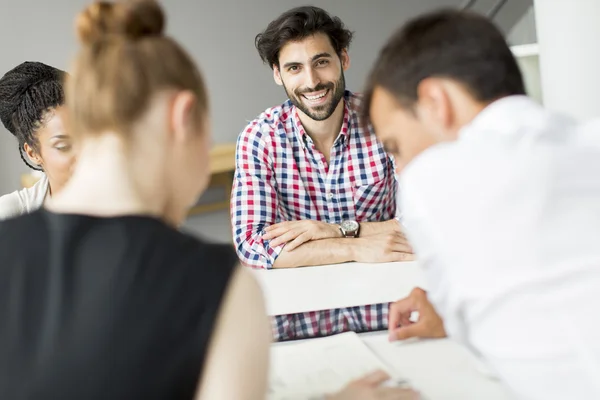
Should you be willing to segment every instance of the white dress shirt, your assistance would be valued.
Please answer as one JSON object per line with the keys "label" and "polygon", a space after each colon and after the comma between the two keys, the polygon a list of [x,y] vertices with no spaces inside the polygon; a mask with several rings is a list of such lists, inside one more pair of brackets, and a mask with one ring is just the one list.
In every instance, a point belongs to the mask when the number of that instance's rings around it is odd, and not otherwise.
{"label": "white dress shirt", "polygon": [[442,317],[449,336],[467,345],[521,398],[530,400],[600,399],[600,123],[594,122],[583,124],[548,111],[524,96],[513,96],[496,101],[482,111],[472,123],[462,129],[457,141],[432,147],[413,160],[401,174],[401,203],[408,236],[425,271],[430,299]]}

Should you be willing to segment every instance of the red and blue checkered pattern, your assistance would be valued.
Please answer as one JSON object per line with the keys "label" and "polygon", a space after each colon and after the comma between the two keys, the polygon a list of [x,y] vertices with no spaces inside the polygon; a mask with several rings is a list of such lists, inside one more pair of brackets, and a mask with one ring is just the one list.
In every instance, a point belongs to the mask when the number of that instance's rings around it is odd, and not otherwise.
{"label": "red and blue checkered pattern", "polygon": [[[270,247],[269,241],[261,239],[266,227],[282,221],[315,220],[336,223],[351,219],[361,222],[390,220],[395,217],[397,184],[394,175],[394,164],[374,135],[367,134],[359,120],[360,97],[346,90],[344,98],[345,109],[341,131],[331,150],[329,163],[316,148],[310,136],[306,134],[301,124],[296,107],[289,100],[282,105],[268,109],[246,127],[237,140],[236,167],[231,203],[232,229],[237,252],[243,264],[250,267],[270,269],[284,246]],[[370,330],[387,328],[387,304],[275,317],[274,332],[276,340],[324,335],[363,328]]]}

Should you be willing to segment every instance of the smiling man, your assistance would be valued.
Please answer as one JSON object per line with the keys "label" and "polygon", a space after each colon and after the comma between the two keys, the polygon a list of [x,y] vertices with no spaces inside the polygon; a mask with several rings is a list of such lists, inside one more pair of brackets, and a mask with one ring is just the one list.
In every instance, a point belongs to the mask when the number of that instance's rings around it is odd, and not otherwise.
{"label": "smiling man", "polygon": [[[352,261],[379,262],[401,261],[412,257],[412,252],[395,218],[397,185],[395,180],[393,162],[373,135],[367,135],[364,129],[371,129],[359,120],[360,97],[346,90],[344,73],[350,66],[348,49],[353,35],[339,19],[316,7],[299,7],[286,12],[272,22],[256,39],[256,46],[263,61],[272,68],[275,82],[283,87],[289,99],[281,105],[268,109],[249,124],[239,136],[236,157],[237,163],[231,204],[233,234],[238,254],[245,265],[257,268],[288,268],[340,263]],[[274,336],[279,339],[331,334],[348,330],[365,330],[386,328],[388,307],[382,304],[370,306],[278,317]]]}

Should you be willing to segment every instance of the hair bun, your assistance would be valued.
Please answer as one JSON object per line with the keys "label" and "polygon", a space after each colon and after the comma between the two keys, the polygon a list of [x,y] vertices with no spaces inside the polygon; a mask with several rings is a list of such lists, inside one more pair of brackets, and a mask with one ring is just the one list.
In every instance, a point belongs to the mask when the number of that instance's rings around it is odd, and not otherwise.
{"label": "hair bun", "polygon": [[130,40],[134,40],[150,36],[159,36],[163,34],[165,19],[161,6],[154,0],[131,0],[118,2],[98,1],[92,4],[79,14],[76,20],[76,29],[80,41],[85,44],[90,44],[104,39],[111,36],[122,36]]}

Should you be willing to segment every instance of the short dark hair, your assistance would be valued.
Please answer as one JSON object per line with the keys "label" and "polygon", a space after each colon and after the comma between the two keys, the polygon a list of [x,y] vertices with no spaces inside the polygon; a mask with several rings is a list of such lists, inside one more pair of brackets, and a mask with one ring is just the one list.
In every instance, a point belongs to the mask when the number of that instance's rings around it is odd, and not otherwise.
{"label": "short dark hair", "polygon": [[42,125],[47,112],[64,104],[65,100],[63,83],[66,73],[58,69],[39,62],[24,62],[6,73],[0,80],[0,119],[6,129],[17,138],[21,157],[30,168],[40,170],[39,168],[29,164],[23,155],[24,144],[27,143],[39,152],[39,141],[35,134],[37,130]]}
{"label": "short dark hair", "polygon": [[363,104],[363,116],[368,118],[373,91],[378,86],[390,92],[402,106],[412,109],[418,98],[417,89],[421,81],[429,77],[443,77],[455,80],[464,86],[476,100],[486,102],[510,95],[518,95],[525,94],[524,82],[518,65],[500,30],[487,17],[471,12],[445,9],[420,16],[410,21],[393,34],[381,51],[367,81]]}
{"label": "short dark hair", "polygon": [[318,7],[312,6],[304,6],[291,9],[284,13],[269,24],[265,30],[257,35],[255,39],[255,45],[263,62],[268,64],[271,68],[275,65],[279,68],[279,54],[282,47],[290,41],[298,41],[317,33],[323,33],[328,36],[337,54],[340,55],[344,49],[348,49],[354,33],[346,29],[340,18],[331,16],[324,10]]}

